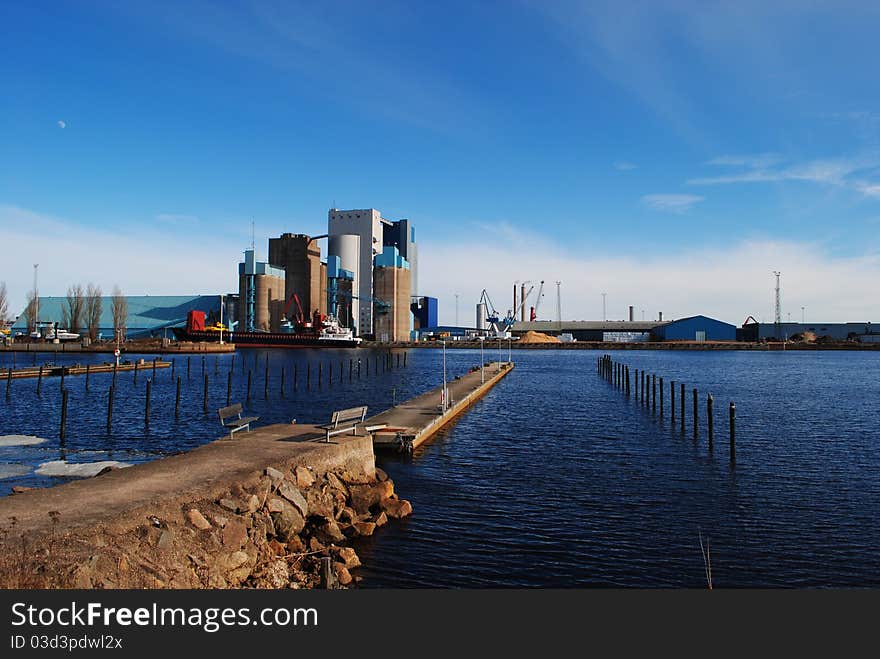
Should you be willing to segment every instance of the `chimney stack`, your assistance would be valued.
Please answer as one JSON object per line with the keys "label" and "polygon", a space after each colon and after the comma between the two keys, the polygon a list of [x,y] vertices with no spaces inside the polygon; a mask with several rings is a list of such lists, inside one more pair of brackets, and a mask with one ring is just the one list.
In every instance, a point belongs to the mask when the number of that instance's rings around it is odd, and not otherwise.
{"label": "chimney stack", "polygon": [[663,313],[661,310],[659,313],[659,321],[662,322],[663,320]]}
{"label": "chimney stack", "polygon": [[629,322],[633,322],[634,320],[634,306],[630,304],[629,309]]}

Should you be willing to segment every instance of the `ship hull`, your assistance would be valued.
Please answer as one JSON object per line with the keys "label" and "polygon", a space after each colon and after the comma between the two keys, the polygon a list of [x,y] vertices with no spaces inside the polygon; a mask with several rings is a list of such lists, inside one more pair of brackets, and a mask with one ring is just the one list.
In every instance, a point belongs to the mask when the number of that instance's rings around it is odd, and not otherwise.
{"label": "ship hull", "polygon": [[[360,339],[350,339],[322,338],[314,334],[294,333],[246,332],[233,331],[223,333],[224,340],[235,344],[237,348],[355,348],[360,344]],[[219,342],[220,338],[220,332],[214,331],[201,331],[197,330],[189,331],[184,328],[175,328],[174,332],[177,340]]]}

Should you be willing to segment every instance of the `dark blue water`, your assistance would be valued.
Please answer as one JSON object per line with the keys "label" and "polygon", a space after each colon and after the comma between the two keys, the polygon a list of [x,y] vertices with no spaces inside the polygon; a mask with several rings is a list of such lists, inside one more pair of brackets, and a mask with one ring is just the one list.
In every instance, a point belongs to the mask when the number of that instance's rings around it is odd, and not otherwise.
{"label": "dark blue water", "polygon": [[[517,368],[455,424],[411,458],[380,456],[379,462],[415,509],[413,517],[390,524],[359,546],[365,587],[436,587],[545,586],[705,587],[700,535],[709,546],[715,587],[880,586],[880,354],[859,352],[683,352],[626,351],[615,356],[630,365],[687,384],[688,412],[685,435],[666,418],[650,413],[596,375],[596,352],[514,351]],[[57,380],[44,380],[43,396],[35,397],[36,381],[15,381],[10,402],[0,392],[0,434],[33,434],[51,440],[40,447],[0,449],[0,462],[35,465],[65,453],[69,460],[115,459],[132,463],[198,445],[219,436],[216,409],[225,404],[229,356],[220,356],[216,377],[212,356],[206,362],[211,384],[208,415],[202,413],[201,359],[193,356],[191,380],[186,385],[185,358],[177,357],[176,372],[185,382],[181,418],[173,419],[174,386],[169,370],[159,371],[153,397],[153,419],[148,432],[143,424],[144,371],[135,387],[131,373],[122,375],[111,437],[104,430],[108,376],[92,376],[92,392],[84,392],[84,378],[66,378],[71,393],[68,438],[63,449],[59,442]],[[410,350],[407,367],[370,375],[348,382],[349,351],[270,351],[270,400],[263,400],[265,352],[238,353],[231,399],[243,401],[247,377],[240,370],[243,353],[254,372],[251,409],[263,422],[324,420],[332,408],[366,403],[373,413],[438,384],[442,358],[439,350]],[[727,402],[737,403],[737,461],[730,466],[727,439]],[[704,397],[710,391],[716,399],[715,445],[710,452],[706,442]],[[447,351],[450,373],[462,373],[479,361],[478,352]],[[334,364],[334,386],[316,390],[317,358]],[[692,386],[700,390],[700,438],[692,440],[690,398]],[[3,484],[46,484],[31,474],[2,480]],[[304,390],[305,362],[313,362],[312,391]],[[288,369],[286,397],[280,396],[280,368],[283,361]],[[299,363],[299,392],[292,392],[292,367]],[[338,378],[339,360],[344,359],[343,383]]]}

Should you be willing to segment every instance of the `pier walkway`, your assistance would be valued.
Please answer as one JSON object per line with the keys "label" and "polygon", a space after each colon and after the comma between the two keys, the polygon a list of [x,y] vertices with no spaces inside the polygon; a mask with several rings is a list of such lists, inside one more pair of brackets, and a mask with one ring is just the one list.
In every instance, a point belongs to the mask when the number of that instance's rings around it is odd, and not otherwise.
{"label": "pier walkway", "polygon": [[483,376],[479,369],[446,383],[450,399],[447,411],[443,412],[441,405],[441,386],[365,420],[364,426],[368,428],[385,424],[384,428],[373,431],[373,442],[376,449],[393,449],[409,451],[419,446],[482,397],[514,368],[512,362],[493,362],[484,367]]}

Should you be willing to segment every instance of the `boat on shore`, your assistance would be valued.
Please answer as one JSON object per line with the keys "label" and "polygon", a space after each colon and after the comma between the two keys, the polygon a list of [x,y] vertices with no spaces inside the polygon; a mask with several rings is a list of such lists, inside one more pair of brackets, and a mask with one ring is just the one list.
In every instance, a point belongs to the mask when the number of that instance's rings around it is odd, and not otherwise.
{"label": "boat on shore", "polygon": [[178,340],[218,342],[222,340],[232,343],[241,348],[354,348],[359,346],[363,340],[359,337],[355,337],[351,329],[340,326],[337,319],[331,316],[325,316],[316,312],[309,323],[285,323],[279,332],[263,331],[242,331],[223,328],[205,326],[205,314],[201,311],[191,311],[188,315],[186,327],[173,329],[175,336]]}

